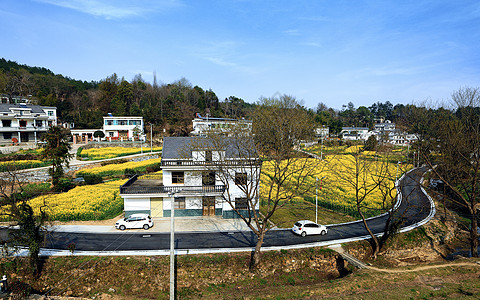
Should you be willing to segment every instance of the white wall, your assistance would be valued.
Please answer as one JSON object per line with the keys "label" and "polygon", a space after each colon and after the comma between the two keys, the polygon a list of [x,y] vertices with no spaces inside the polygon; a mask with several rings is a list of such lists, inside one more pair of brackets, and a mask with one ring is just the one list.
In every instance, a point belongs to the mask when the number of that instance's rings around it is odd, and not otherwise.
{"label": "white wall", "polygon": [[124,197],[124,210],[126,211],[145,210],[149,210],[151,209],[150,204],[150,199],[149,197],[141,198],[135,197],[137,198],[131,197]]}

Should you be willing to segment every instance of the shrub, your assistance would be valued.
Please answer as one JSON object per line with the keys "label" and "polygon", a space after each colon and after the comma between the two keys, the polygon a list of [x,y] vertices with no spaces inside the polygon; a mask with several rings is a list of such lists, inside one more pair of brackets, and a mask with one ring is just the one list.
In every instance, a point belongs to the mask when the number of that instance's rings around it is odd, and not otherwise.
{"label": "shrub", "polygon": [[124,175],[127,177],[131,177],[135,175],[136,173],[136,171],[135,170],[130,168],[126,168],[124,171]]}
{"label": "shrub", "polygon": [[86,173],[88,174],[84,174],[83,177],[85,181],[85,184],[89,185],[101,183],[103,182],[103,180],[102,176],[95,174],[90,174]]}
{"label": "shrub", "polygon": [[154,165],[146,167],[146,172],[148,173],[152,173],[157,172],[161,170],[161,164],[154,164]]}
{"label": "shrub", "polygon": [[84,148],[80,147],[77,149],[76,156],[79,157],[83,157],[81,153],[83,149]]}
{"label": "shrub", "polygon": [[66,192],[75,187],[75,185],[70,178],[60,178],[59,184],[57,186],[54,190],[56,192]]}

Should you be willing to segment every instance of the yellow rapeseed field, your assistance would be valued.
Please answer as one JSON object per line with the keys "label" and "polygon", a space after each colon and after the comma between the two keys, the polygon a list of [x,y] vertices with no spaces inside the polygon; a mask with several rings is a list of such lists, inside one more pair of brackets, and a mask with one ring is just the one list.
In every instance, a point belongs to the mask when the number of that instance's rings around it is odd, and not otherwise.
{"label": "yellow rapeseed field", "polygon": [[[316,166],[316,172],[312,173],[304,183],[314,187],[316,183],[318,187],[318,201],[319,205],[327,208],[344,212],[356,214],[356,201],[355,186],[348,182],[355,177],[355,162],[353,154],[358,152],[358,145],[344,150],[343,155],[329,155],[320,163],[316,160],[312,158],[304,159],[298,159],[298,167],[309,161]],[[381,156],[376,156],[375,152],[369,151],[365,151],[360,156],[360,163],[369,168],[359,177],[359,185],[368,188],[374,184],[375,175],[387,176],[391,179],[388,182],[389,187],[393,188],[396,175],[397,164],[392,162],[384,162]],[[368,195],[363,203],[368,209],[370,215],[379,214],[384,209],[390,209],[391,197],[386,199],[379,188],[375,188]],[[262,167],[261,188],[261,196],[265,199],[272,173],[272,169],[268,162],[264,162]],[[303,195],[303,198],[313,201],[315,200],[315,188],[310,188],[309,194]],[[410,169],[412,166],[403,166],[399,172],[406,169]],[[394,189],[392,196],[396,197],[396,192]],[[374,157],[380,157],[376,160],[372,159]],[[384,200],[388,205],[384,207]],[[295,199],[300,199],[299,194]],[[292,176],[293,181],[296,176]]]}
{"label": "yellow rapeseed field", "polygon": [[40,167],[47,165],[48,163],[45,162],[40,160],[18,160],[14,161],[10,161],[0,162],[0,172],[4,172],[5,171],[14,169],[18,170],[25,169]]}
{"label": "yellow rapeseed field", "polygon": [[78,186],[71,190],[65,193],[44,195],[35,198],[29,201],[37,215],[39,212],[39,208],[45,204],[47,213],[52,220],[66,221],[75,220],[99,220],[112,218],[123,212],[123,200],[119,195],[119,187],[127,181],[125,180],[116,180],[101,184],[93,185]]}
{"label": "yellow rapeseed field", "polygon": [[[97,148],[83,149],[80,154],[81,157],[88,157],[93,160],[105,159],[118,157],[135,154],[141,153],[142,149],[141,147],[130,148],[124,147],[106,147],[104,148]],[[156,152],[161,151],[163,147],[154,147],[152,150]],[[143,147],[143,152],[150,152],[150,147]]]}
{"label": "yellow rapeseed field", "polygon": [[118,164],[111,164],[99,167],[88,169],[79,170],[77,173],[78,175],[87,174],[92,174],[104,176],[109,176],[123,174],[126,169],[132,169],[138,171],[145,171],[146,167],[161,163],[161,157],[156,159],[151,159],[143,161],[137,162],[130,162]]}

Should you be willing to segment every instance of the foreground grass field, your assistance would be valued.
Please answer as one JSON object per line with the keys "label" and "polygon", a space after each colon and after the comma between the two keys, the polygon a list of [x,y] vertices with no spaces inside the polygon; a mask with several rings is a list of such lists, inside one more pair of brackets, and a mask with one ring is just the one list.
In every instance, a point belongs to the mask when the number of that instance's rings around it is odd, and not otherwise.
{"label": "foreground grass field", "polygon": [[[249,253],[230,253],[198,255],[181,255],[176,257],[176,292],[179,299],[387,299],[480,299],[480,266],[478,259],[466,259],[450,262],[439,259],[425,262],[415,261],[402,267],[394,266],[377,266],[376,261],[369,261],[373,269],[356,269],[341,260],[338,254],[329,249],[321,248],[310,248],[306,249],[262,252],[262,265],[254,273],[248,270]],[[37,278],[29,275],[29,264],[25,258],[0,258],[0,272],[8,276],[11,290],[20,295],[17,299],[22,299],[32,293],[62,296],[107,299],[169,299],[169,256],[93,257],[76,256],[74,254],[67,257],[53,257],[43,260],[41,276]],[[412,252],[402,255],[409,248],[419,252],[432,251],[429,240],[421,232],[413,243],[399,235],[403,249],[386,247],[385,252],[399,251],[396,257],[400,259],[411,259],[417,254]],[[367,245],[355,243],[348,248],[354,253]]]}

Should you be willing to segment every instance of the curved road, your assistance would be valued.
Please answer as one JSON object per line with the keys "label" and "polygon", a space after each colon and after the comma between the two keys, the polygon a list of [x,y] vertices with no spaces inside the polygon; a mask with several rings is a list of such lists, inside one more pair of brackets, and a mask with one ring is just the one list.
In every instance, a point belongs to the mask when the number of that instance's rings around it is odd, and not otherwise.
{"label": "curved road", "polygon": [[[106,251],[110,252],[123,251],[165,251],[169,249],[170,233],[71,233],[53,232],[49,234],[47,243],[45,247],[51,249],[66,250],[71,242],[75,243],[75,251]],[[328,234],[324,236],[314,236],[300,237],[292,233],[289,229],[275,230],[269,231],[264,240],[263,249],[273,249],[278,248],[320,246],[364,239],[369,237],[361,221],[340,224],[330,225]],[[401,231],[406,231],[423,224],[429,221],[435,210],[429,199],[422,190],[419,183],[425,168],[420,168],[407,173],[399,182],[399,187],[402,199],[399,206],[395,210],[394,219],[401,222]],[[255,246],[256,240],[255,233],[244,231],[243,232],[189,233],[175,233],[175,248],[178,253],[184,252],[188,253],[199,252],[225,251],[225,249],[250,250]],[[369,226],[374,233],[379,234],[383,233],[388,216],[385,214],[368,220]]]}

